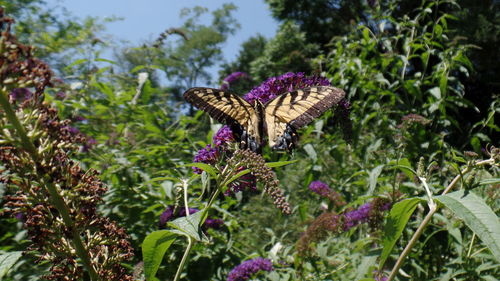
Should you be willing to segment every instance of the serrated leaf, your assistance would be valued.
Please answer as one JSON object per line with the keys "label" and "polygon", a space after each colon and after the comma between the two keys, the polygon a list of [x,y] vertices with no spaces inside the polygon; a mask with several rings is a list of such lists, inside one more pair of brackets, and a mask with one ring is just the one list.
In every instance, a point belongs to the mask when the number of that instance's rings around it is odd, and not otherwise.
{"label": "serrated leaf", "polygon": [[409,219],[420,202],[425,201],[420,198],[410,198],[397,203],[393,206],[387,219],[387,222],[384,228],[383,243],[383,249],[380,258],[379,266],[379,270],[382,270],[385,262],[391,253],[394,246],[401,235]]}
{"label": "serrated leaf", "polygon": [[472,192],[461,190],[459,191],[435,197],[436,200],[444,205],[448,208],[468,226],[481,240],[490,250],[494,257],[500,262],[500,220],[488,205],[484,201],[484,200]]}
{"label": "serrated leaf", "polygon": [[0,280],[3,278],[22,255],[22,251],[13,251],[15,252],[10,252],[4,253],[0,255]]}
{"label": "serrated leaf", "polygon": [[167,230],[161,230],[150,233],[144,240],[142,244],[142,250],[144,266],[144,273],[147,280],[153,280],[166,252],[175,240],[177,235]]}
{"label": "serrated leaf", "polygon": [[205,235],[201,229],[201,224],[203,211],[200,211],[188,216],[181,217],[167,223],[167,225],[180,231],[185,235],[187,235],[198,241],[208,241],[208,239]]}

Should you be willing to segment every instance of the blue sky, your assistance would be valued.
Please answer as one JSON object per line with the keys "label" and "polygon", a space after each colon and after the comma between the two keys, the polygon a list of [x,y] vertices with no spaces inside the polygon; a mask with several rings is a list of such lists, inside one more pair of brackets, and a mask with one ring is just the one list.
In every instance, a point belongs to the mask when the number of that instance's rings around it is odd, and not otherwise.
{"label": "blue sky", "polygon": [[237,33],[229,38],[223,50],[225,60],[232,61],[238,53],[241,43],[250,37],[258,33],[270,38],[274,36],[279,25],[272,17],[266,3],[262,0],[146,0],[139,1],[135,0],[45,0],[49,6],[58,5],[64,7],[74,16],[81,18],[88,16],[108,17],[113,16],[123,18],[123,20],[107,24],[107,32],[119,40],[126,40],[135,45],[147,40],[153,40],[167,28],[180,26],[184,20],[179,18],[179,13],[182,8],[187,7],[201,6],[206,7],[211,11],[220,7],[225,3],[233,3],[239,8],[233,15],[238,21],[241,26]]}

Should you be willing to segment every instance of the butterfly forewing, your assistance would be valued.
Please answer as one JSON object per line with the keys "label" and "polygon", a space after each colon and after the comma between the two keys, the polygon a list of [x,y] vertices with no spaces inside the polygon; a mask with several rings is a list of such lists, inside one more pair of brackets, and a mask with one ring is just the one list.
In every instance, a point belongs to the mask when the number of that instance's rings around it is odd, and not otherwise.
{"label": "butterfly forewing", "polygon": [[279,96],[265,105],[265,119],[270,146],[279,149],[290,149],[294,142],[297,138],[295,130],[300,128],[308,124],[327,110],[334,105],[337,104],[344,98],[345,94],[342,90],[334,87],[322,86],[306,88],[287,93]]}
{"label": "butterfly forewing", "polygon": [[[218,89],[206,88],[191,88],[184,93],[184,98],[193,105],[206,112],[213,118],[222,123],[229,125],[237,135],[237,137],[242,137],[241,141],[246,142],[242,145],[245,147],[252,146],[259,146],[261,138],[259,132],[259,117],[256,113],[254,108],[247,102],[238,96],[228,91]],[[252,148],[253,151],[259,147]]]}

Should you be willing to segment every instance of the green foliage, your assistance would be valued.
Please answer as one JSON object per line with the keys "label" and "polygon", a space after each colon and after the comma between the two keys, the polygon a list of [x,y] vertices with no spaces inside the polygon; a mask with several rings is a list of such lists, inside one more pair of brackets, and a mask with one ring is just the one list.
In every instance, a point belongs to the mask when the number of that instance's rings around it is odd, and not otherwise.
{"label": "green foliage", "polygon": [[[180,97],[188,87],[215,83],[207,70],[222,61],[223,44],[238,28],[232,3],[211,12],[201,7],[183,10],[184,23],[155,47],[150,41],[121,49],[113,61],[101,58],[102,47],[109,43],[100,34],[106,21],[90,18],[81,21],[55,17],[42,1],[25,0],[13,2],[0,1],[17,20],[16,28],[21,37],[37,45],[38,51],[62,76],[71,75],[71,79],[56,85],[45,93],[45,101],[57,107],[60,117],[74,120],[71,125],[97,141],[72,156],[74,160],[99,171],[101,180],[107,183],[109,191],[98,211],[124,226],[137,255],[127,266],[140,274],[143,260],[143,276],[152,280],[173,279],[190,240],[189,256],[181,272],[184,280],[226,280],[231,269],[245,260],[260,256],[273,260],[274,271],[259,274],[259,280],[375,280],[376,275],[386,276],[429,211],[423,201],[427,195],[423,181],[432,194],[441,194],[457,175],[463,176],[456,182],[455,192],[433,198],[442,205],[427,224],[400,269],[414,280],[493,280],[498,274],[498,163],[490,167],[473,166],[477,157],[490,157],[498,128],[498,101],[495,80],[498,74],[495,49],[499,24],[492,1],[475,6],[473,1],[382,1],[370,7],[375,1],[300,1],[268,0],[273,15],[282,21],[277,36],[268,40],[258,34],[244,43],[236,60],[221,66],[220,79],[235,71],[247,72],[252,78],[235,89],[242,94],[269,77],[288,72],[320,73],[346,92],[351,104],[350,118],[354,125],[351,142],[344,141],[336,125],[337,118],[331,111],[300,131],[300,147],[291,154],[263,150],[267,165],[273,168],[293,209],[292,216],[283,216],[266,196],[246,190],[231,196],[219,194],[250,170],[238,170],[228,175],[221,164],[192,163],[194,153],[208,144],[219,127],[203,113],[192,110]],[[26,250],[29,237],[16,219],[2,218],[0,272],[6,280],[37,280],[50,265],[33,265],[36,252],[3,263],[1,257]],[[393,205],[380,220],[367,221],[347,230],[330,231],[316,227],[324,217],[344,215],[377,198],[383,198]],[[159,217],[168,206],[184,207],[185,203],[202,211],[169,222],[166,229],[158,229]],[[306,187],[314,180],[324,181],[340,196],[334,201],[313,193]],[[218,229],[205,229],[200,226],[207,216],[223,219],[224,225]],[[300,250],[300,241],[306,241],[311,251],[306,254]],[[192,166],[205,171],[199,176],[193,176]],[[472,167],[471,173],[462,173],[461,167]],[[464,149],[473,150],[480,156],[463,153]],[[0,192],[3,196],[8,190],[0,184]],[[1,177],[9,174],[0,165]],[[477,109],[481,111],[470,117],[467,113]],[[201,18],[209,16],[208,24],[203,24]],[[399,274],[395,280],[410,280]],[[315,233],[314,240],[305,233]],[[182,188],[187,181],[190,188]]]}
{"label": "green foliage", "polygon": [[317,54],[318,50],[317,46],[307,41],[304,32],[300,32],[298,26],[290,22],[287,22],[281,25],[277,35],[267,43],[261,56],[251,62],[251,68],[250,75],[257,81],[264,81],[266,78],[276,76],[286,72],[298,72],[302,71],[308,73],[312,70],[311,63],[308,58]]}

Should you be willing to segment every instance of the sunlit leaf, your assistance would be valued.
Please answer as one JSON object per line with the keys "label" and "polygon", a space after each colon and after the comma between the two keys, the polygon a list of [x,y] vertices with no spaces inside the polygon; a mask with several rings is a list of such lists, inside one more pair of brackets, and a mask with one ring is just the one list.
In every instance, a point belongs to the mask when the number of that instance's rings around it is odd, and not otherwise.
{"label": "sunlit leaf", "polygon": [[500,221],[498,217],[488,205],[484,201],[484,200],[472,192],[462,190],[448,194],[435,197],[435,199],[440,202],[452,211],[458,218],[462,219],[465,223],[482,241],[490,250],[495,258],[500,262]]}
{"label": "sunlit leaf", "polygon": [[147,280],[152,280],[156,274],[165,254],[168,249],[176,239],[177,235],[167,230],[161,230],[150,233],[144,240],[142,244],[142,251],[144,266],[144,273]]}

